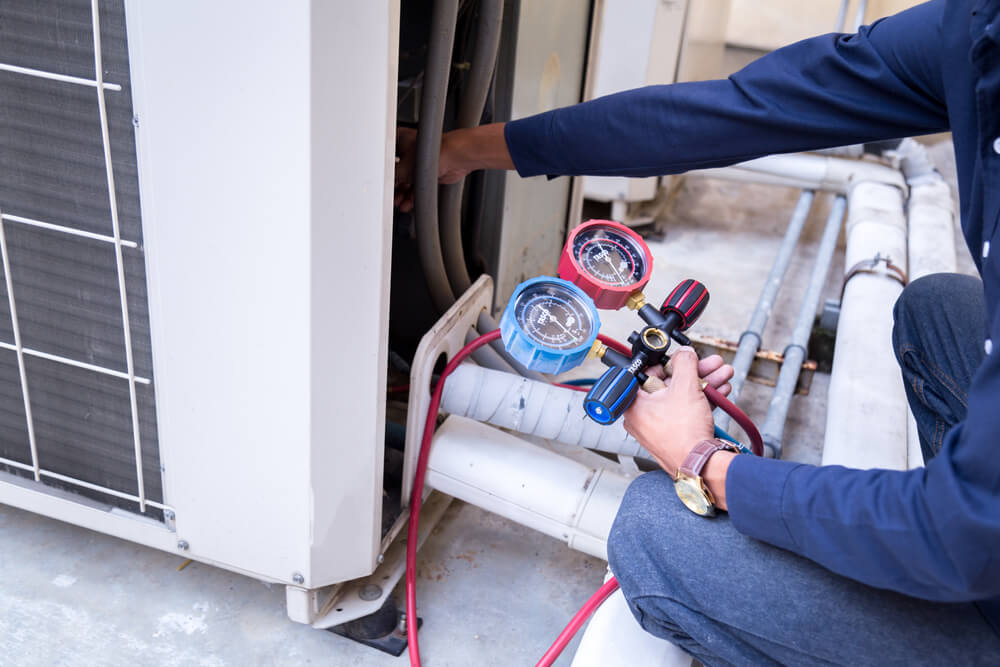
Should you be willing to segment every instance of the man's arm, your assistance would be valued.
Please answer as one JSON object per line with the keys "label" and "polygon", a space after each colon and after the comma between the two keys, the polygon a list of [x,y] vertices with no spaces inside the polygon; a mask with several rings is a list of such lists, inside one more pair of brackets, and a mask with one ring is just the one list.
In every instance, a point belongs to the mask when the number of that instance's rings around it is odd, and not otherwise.
{"label": "man's arm", "polygon": [[719,166],[774,153],[800,151],[939,131],[948,127],[940,65],[940,25],[945,2],[936,0],[878,22],[854,35],[823,35],[788,46],[762,57],[728,79],[641,88],[508,123],[505,128],[506,144],[521,176],[570,174],[648,176]]}
{"label": "man's arm", "polygon": [[[948,127],[939,59],[940,27],[945,0],[936,0],[865,27],[856,35],[828,34],[796,43],[762,57],[728,79],[647,87],[612,95],[519,120],[454,131],[444,134],[439,166],[439,181],[452,184],[476,169],[516,169],[521,176],[550,175],[606,175],[651,176],[726,165],[768,154],[806,150],[940,131]],[[414,130],[400,128],[397,140],[398,153],[396,203],[406,210],[411,209]]]}
{"label": "man's arm", "polygon": [[[908,471],[854,470],[837,466],[817,467],[739,457],[729,466],[726,485],[730,516],[739,531],[804,555],[836,572],[868,584],[932,600],[951,602],[979,600],[1000,595],[1000,461],[997,443],[1000,436],[1000,412],[996,409],[1000,390],[1000,354],[988,354],[974,376],[969,392],[967,418],[947,433],[941,451],[923,468]],[[1000,311],[986,335],[1000,341]],[[873,446],[878,446],[878,433],[872,433]]]}

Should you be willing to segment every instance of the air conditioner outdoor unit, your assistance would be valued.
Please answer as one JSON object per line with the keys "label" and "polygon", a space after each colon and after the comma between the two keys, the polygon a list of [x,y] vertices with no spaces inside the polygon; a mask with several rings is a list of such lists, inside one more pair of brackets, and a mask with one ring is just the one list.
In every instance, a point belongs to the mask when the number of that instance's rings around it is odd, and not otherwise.
{"label": "air conditioner outdoor unit", "polygon": [[270,581],[312,588],[369,574],[380,554],[388,289],[398,10],[394,3],[271,3],[54,0],[46,3],[5,1],[0,29],[0,225],[5,289],[0,301],[0,501]]}
{"label": "air conditioner outdoor unit", "polygon": [[[143,0],[5,0],[0,9],[0,241],[3,269],[0,298],[0,502],[287,586],[291,618],[319,624],[323,589],[392,569],[390,548],[407,519],[399,504],[407,486],[384,470],[392,212],[400,27],[400,2],[147,2]],[[495,113],[524,115],[580,100],[590,17],[574,0],[534,0],[507,5],[503,64]],[[539,274],[538,261],[554,263],[562,243],[571,186],[547,187],[545,178],[507,183],[494,173],[487,189],[497,194],[486,253],[504,269],[497,283],[509,292],[522,274]],[[382,600],[368,600],[349,615],[369,614]],[[423,523],[432,526],[432,498]],[[475,298],[492,301],[489,287]]]}

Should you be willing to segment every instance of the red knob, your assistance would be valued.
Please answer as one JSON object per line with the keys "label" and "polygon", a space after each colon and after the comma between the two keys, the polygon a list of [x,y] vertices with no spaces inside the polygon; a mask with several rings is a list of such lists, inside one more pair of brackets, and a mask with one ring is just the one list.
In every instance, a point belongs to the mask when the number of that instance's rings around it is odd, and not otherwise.
{"label": "red knob", "polygon": [[700,316],[709,302],[709,292],[703,284],[693,279],[686,279],[677,285],[664,302],[660,311],[665,315],[671,312],[675,313],[681,318],[681,324],[677,329],[683,331],[689,328]]}

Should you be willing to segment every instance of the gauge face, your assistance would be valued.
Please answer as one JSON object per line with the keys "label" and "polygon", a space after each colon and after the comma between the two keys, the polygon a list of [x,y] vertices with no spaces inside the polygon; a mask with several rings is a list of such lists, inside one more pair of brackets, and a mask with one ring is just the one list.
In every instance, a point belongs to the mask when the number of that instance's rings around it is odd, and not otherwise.
{"label": "gauge face", "polygon": [[542,283],[525,290],[517,299],[514,305],[514,315],[517,322],[526,335],[539,345],[550,349],[566,350],[587,344],[593,337],[595,330],[595,323],[590,311],[590,307],[575,294],[557,283]]}
{"label": "gauge face", "polygon": [[647,264],[645,251],[632,238],[608,225],[596,225],[582,231],[573,240],[572,252],[581,268],[592,278],[612,286],[626,286],[640,283],[647,274]]}

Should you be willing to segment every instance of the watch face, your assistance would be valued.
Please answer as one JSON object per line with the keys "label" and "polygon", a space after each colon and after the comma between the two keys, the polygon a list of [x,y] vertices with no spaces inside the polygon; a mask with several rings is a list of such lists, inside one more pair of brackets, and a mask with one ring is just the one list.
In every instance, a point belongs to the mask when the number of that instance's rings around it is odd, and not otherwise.
{"label": "watch face", "polygon": [[684,475],[680,475],[675,483],[675,489],[678,496],[685,506],[693,512],[701,516],[715,516],[715,509],[709,500],[698,479],[693,479]]}

